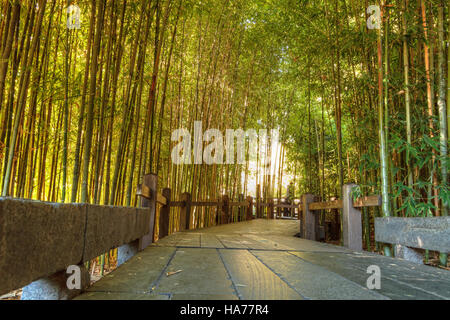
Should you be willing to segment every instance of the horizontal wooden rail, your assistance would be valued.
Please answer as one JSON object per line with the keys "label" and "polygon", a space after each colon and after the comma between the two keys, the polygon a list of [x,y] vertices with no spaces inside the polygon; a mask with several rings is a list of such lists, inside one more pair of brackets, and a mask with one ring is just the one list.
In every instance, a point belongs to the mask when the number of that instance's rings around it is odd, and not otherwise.
{"label": "horizontal wooden rail", "polygon": [[162,194],[161,195],[158,191],[156,200],[159,204],[163,205],[167,205],[167,201],[166,196],[165,198]]}
{"label": "horizontal wooden rail", "polygon": [[[148,200],[152,199],[152,193],[149,187],[145,185],[140,184],[137,188],[137,196],[140,196],[148,199]],[[162,205],[167,205],[168,203],[166,197],[164,197],[161,193],[157,192],[156,195],[156,202],[157,202]]]}
{"label": "horizontal wooden rail", "polygon": [[148,186],[141,184],[140,183],[137,187],[137,190],[136,195],[139,196],[146,198],[150,200],[152,198],[152,194],[150,188]]}
{"label": "horizontal wooden rail", "polygon": [[263,207],[268,207],[271,205],[268,203],[259,203],[258,206]]}
{"label": "horizontal wooden rail", "polygon": [[186,202],[184,201],[170,201],[169,204],[170,207],[182,207],[186,206]]}
{"label": "horizontal wooden rail", "polygon": [[229,202],[229,205],[232,206],[248,206],[249,204],[249,202],[245,201],[242,201],[238,202]]}
{"label": "horizontal wooden rail", "polygon": [[376,195],[372,196],[368,196],[356,199],[357,200],[353,201],[353,205],[355,208],[362,207],[372,207],[381,206],[382,202],[382,200],[380,196]]}
{"label": "horizontal wooden rail", "polygon": [[337,209],[341,209],[343,208],[343,204],[342,200],[333,200],[335,201],[318,202],[314,202],[309,204],[309,210],[314,211],[318,210]]}
{"label": "horizontal wooden rail", "polygon": [[285,208],[297,208],[300,206],[297,204],[298,205],[294,204],[274,204],[274,207]]}
{"label": "horizontal wooden rail", "polygon": [[[317,202],[313,202],[309,204],[309,210],[314,211],[320,210],[337,209],[343,209],[343,200],[333,200],[335,201]],[[366,207],[381,206],[381,197],[377,195],[374,196],[368,196],[357,199],[353,201],[353,207],[357,208]]]}
{"label": "horizontal wooden rail", "polygon": [[[333,201],[317,202],[313,202],[309,204],[309,210],[314,211],[322,210],[339,209],[343,209],[343,204],[342,200],[331,200]],[[353,201],[354,208],[381,206],[381,197],[377,195],[373,196],[368,196],[357,199]],[[270,203],[254,201],[252,204],[260,207],[268,207],[272,206],[275,208],[293,208],[291,209],[301,208],[301,203],[296,204],[276,203]],[[168,202],[166,198],[158,192],[157,195],[156,201],[162,205],[167,205],[173,207],[182,207],[186,205],[185,201],[172,201]],[[193,201],[189,204],[192,206],[220,206],[221,202],[217,200],[212,200],[210,201]],[[151,192],[146,186],[138,186],[138,195],[151,199]],[[232,201],[228,202],[228,206],[240,206],[244,207],[249,205],[249,203],[246,199],[245,201]]]}
{"label": "horizontal wooden rail", "polygon": [[217,206],[221,203],[217,201],[192,201],[191,204],[191,206]]}

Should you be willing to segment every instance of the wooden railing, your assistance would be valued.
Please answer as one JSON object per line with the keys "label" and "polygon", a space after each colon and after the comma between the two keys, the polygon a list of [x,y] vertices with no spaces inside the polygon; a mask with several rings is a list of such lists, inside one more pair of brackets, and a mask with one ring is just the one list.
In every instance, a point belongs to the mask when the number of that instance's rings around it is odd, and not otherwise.
{"label": "wooden railing", "polygon": [[343,198],[331,201],[317,202],[317,197],[311,194],[302,195],[302,216],[300,230],[301,237],[306,239],[318,241],[320,237],[319,226],[319,215],[316,213],[322,210],[342,210],[342,218],[340,219],[342,223],[342,234],[344,246],[356,251],[362,251],[362,230],[361,213],[359,208],[366,207],[381,206],[381,197],[377,195],[364,197],[353,200],[352,195],[352,191],[356,184],[347,184],[343,186]]}
{"label": "wooden railing", "polygon": [[342,210],[343,245],[355,250],[362,250],[362,233],[361,214],[358,209],[364,207],[373,207],[381,205],[381,197],[377,195],[352,199],[351,195],[354,184],[344,185],[343,199],[319,202],[316,196],[309,194],[304,195],[299,199],[289,200],[294,203],[281,202],[278,198],[269,198],[261,199],[258,194],[255,200],[250,196],[241,201],[231,201],[226,194],[216,200],[201,200],[193,201],[190,193],[183,193],[179,201],[172,201],[170,197],[171,189],[163,189],[162,193],[156,192],[156,185],[148,184],[138,186],[138,195],[148,200],[161,205],[158,224],[158,232],[154,232],[154,236],[159,239],[169,234],[170,208],[180,207],[179,221],[175,223],[180,226],[179,231],[195,228],[192,213],[192,207],[216,207],[216,225],[230,223],[232,207],[240,207],[246,210],[246,214],[238,217],[238,221],[243,221],[253,219],[253,208],[255,208],[255,218],[273,219],[283,217],[283,209],[288,212],[287,217],[301,219],[300,230],[300,236],[306,239],[318,241],[320,232],[318,211],[327,210]]}

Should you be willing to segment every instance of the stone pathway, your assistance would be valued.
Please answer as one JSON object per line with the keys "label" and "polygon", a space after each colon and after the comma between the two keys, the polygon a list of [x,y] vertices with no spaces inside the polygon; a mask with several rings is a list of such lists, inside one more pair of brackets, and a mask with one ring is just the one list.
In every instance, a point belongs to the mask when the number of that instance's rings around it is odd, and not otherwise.
{"label": "stone pathway", "polygon": [[[342,247],[301,239],[294,236],[299,230],[299,220],[256,220],[173,234],[159,241],[138,254],[120,267],[97,282],[76,299],[111,299],[166,300],[175,299],[198,300],[209,299],[222,300],[253,299],[257,300],[270,299],[287,299],[291,300],[318,299],[450,299],[450,271],[412,263],[365,252],[354,252]],[[381,271],[381,290],[367,290],[366,283],[369,276],[366,269],[372,265],[378,265]]]}

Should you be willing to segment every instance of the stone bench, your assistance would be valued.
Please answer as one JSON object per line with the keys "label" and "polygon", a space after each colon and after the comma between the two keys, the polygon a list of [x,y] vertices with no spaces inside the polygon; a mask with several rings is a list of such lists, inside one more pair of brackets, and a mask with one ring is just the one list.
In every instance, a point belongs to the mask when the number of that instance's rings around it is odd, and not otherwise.
{"label": "stone bench", "polygon": [[450,217],[403,218],[393,217],[375,218],[375,240],[378,242],[394,244],[395,248],[395,256],[401,258],[418,263],[423,263],[423,255],[421,251],[416,249],[427,249],[433,251],[438,251],[442,253],[446,253],[450,252]]}
{"label": "stone bench", "polygon": [[[154,212],[147,208],[116,207],[85,204],[62,204],[10,198],[0,198],[0,295],[25,286],[22,299],[66,299],[78,294],[77,290],[70,290],[66,288],[66,268],[71,265],[78,265],[86,273],[83,264],[114,248],[119,247],[118,264],[122,263],[146,245],[139,244],[139,239],[150,234],[152,238],[153,230]],[[90,284],[87,277],[83,286]]]}

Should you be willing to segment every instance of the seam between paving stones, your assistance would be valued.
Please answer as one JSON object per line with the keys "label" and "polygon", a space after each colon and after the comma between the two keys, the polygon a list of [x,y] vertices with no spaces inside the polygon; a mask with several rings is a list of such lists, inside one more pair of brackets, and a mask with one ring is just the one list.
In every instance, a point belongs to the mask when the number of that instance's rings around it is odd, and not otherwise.
{"label": "seam between paving stones", "polygon": [[226,264],[220,251],[219,248],[216,248],[216,250],[223,265],[231,282],[232,282],[232,286],[236,296],[237,296],[239,300],[243,300],[243,298],[241,294],[239,292],[230,271],[229,270],[227,264]]}
{"label": "seam between paving stones", "polygon": [[326,271],[338,276],[339,278],[343,279],[347,282],[349,282],[363,289],[368,291],[376,296],[380,296],[390,300],[393,300],[389,297],[384,295],[377,292],[372,291],[374,290],[369,290],[368,289],[361,285],[337,273],[329,270],[326,268],[308,261],[290,252],[287,252],[291,255],[304,262],[317,268],[317,267],[325,270]]}
{"label": "seam between paving stones", "polygon": [[178,249],[176,246],[175,249],[173,253],[171,255],[168,261],[158,277],[155,281],[151,283],[149,290],[149,293],[153,293],[158,287],[161,281],[163,276],[167,270],[170,264],[175,256]]}
{"label": "seam between paving stones", "polygon": [[224,247],[225,248],[207,247],[203,247],[203,248],[195,246],[171,245],[155,245],[155,247],[168,247],[183,248],[204,249],[210,248],[233,250],[250,250],[265,251],[290,252],[296,252],[317,253],[328,253],[332,254],[337,253],[344,253],[346,252],[338,251],[316,251],[304,250],[282,249],[265,249],[247,248],[227,247],[218,239]]}
{"label": "seam between paving stones", "polygon": [[[228,249],[228,248],[222,241],[219,237],[216,236],[218,235],[214,235],[214,236],[220,243],[223,247],[223,249]],[[218,249],[217,247],[216,249]]]}
{"label": "seam between paving stones", "polygon": [[[250,250],[247,251],[252,255],[266,267],[281,280],[289,287],[292,289],[303,298],[306,300],[311,300],[311,298],[307,296],[302,293],[288,282],[282,275],[278,273],[273,269],[265,263]],[[253,250],[256,251],[258,250]]]}

